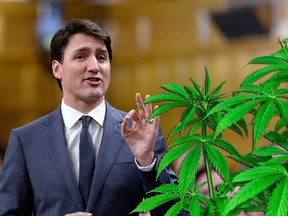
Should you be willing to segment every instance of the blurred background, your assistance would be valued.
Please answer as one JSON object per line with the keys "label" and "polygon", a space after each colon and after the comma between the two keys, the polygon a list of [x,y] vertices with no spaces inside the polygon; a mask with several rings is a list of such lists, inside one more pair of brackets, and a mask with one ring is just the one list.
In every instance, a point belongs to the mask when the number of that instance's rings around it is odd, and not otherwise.
{"label": "blurred background", "polygon": [[[169,83],[176,83],[182,85],[191,85],[190,77],[202,85],[204,81],[205,69],[207,65],[212,81],[212,88],[227,80],[222,92],[229,96],[238,87],[245,76],[255,70],[255,66],[246,66],[249,60],[259,56],[271,54],[279,49],[278,38],[284,38],[288,36],[288,1],[284,0],[186,0],[124,0],[40,1],[2,1],[0,3],[0,141],[3,148],[7,146],[10,130],[23,125],[37,118],[54,110],[61,100],[61,93],[57,86],[50,69],[49,56],[49,44],[52,35],[69,20],[73,18],[85,18],[97,20],[108,31],[112,38],[113,48],[112,76],[111,83],[106,99],[115,107],[127,111],[135,107],[134,94],[138,92],[145,94],[152,94],[162,92],[161,85]],[[166,137],[180,119],[179,111],[175,110],[161,116],[161,126]],[[243,153],[251,150],[250,141],[228,132],[225,136]],[[231,163],[231,168],[237,166]]]}

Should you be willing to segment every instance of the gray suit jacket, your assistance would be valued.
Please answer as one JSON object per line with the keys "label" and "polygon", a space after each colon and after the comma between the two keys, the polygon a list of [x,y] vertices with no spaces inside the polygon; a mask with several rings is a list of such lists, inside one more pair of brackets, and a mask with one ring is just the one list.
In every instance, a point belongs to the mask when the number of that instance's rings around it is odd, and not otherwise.
{"label": "gray suit jacket", "polygon": [[[95,169],[91,192],[86,211],[83,207],[81,198],[69,155],[65,138],[63,122],[60,106],[53,112],[29,124],[11,131],[8,147],[5,157],[2,179],[2,186],[0,190],[0,215],[18,215],[24,216],[29,215],[40,216],[63,216],[68,213],[83,211],[91,212],[96,216],[128,216],[133,209],[138,205],[145,196],[145,193],[160,184],[174,182],[176,182],[176,178],[173,172],[169,169],[163,171],[159,179],[155,181],[156,170],[149,172],[143,172],[138,169],[134,162],[134,158],[130,150],[128,145],[122,137],[120,127],[125,113],[112,107],[106,102],[107,110],[104,123],[103,136]],[[158,155],[157,164],[165,152],[166,148],[161,130],[155,147],[155,151]],[[159,209],[153,214],[159,216],[164,215],[166,210],[164,207]]]}

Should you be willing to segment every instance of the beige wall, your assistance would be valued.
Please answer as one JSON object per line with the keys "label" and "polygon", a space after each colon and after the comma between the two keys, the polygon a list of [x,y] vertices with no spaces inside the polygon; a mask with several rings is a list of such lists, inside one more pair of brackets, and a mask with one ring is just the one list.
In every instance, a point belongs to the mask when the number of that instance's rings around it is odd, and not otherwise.
{"label": "beige wall", "polygon": [[43,114],[49,111],[58,101],[56,89],[53,80],[44,68],[41,62],[36,44],[35,27],[36,8],[34,4],[30,3],[7,3],[1,2],[0,5],[0,141],[5,144],[7,143],[10,129],[22,125]]}
{"label": "beige wall", "polygon": [[[228,96],[239,85],[245,75],[253,71],[255,67],[249,66],[244,68],[247,62],[256,56],[268,54],[278,49],[277,40],[267,37],[236,40],[231,41],[224,38],[214,24],[207,19],[207,13],[218,10],[225,6],[224,1],[210,0],[198,1],[180,1],[142,1],[132,3],[107,6],[101,5],[87,5],[84,1],[65,3],[65,18],[89,18],[98,20],[106,26],[108,32],[112,35],[114,55],[112,65],[112,75],[111,84],[107,97],[108,101],[113,105],[126,111],[134,108],[134,94],[139,91],[143,94],[153,94],[161,91],[160,86],[167,83],[173,82],[183,85],[190,85],[190,77],[200,83],[204,81],[204,67],[208,66],[214,87],[227,80],[223,90]],[[35,29],[36,7],[35,3],[8,3],[0,2],[0,141],[6,145],[11,128],[20,126],[52,110],[60,103],[61,95],[47,65],[40,55],[36,43]],[[166,136],[179,119],[178,111],[174,111],[161,117],[161,125]],[[243,144],[243,139],[233,134],[227,134],[229,139],[237,144],[242,152],[247,151],[248,144]]]}

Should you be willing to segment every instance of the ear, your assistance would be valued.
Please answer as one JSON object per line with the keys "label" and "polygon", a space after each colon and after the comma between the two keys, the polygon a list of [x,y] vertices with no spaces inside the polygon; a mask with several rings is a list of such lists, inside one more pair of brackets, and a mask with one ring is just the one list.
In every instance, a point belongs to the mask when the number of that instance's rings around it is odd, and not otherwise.
{"label": "ear", "polygon": [[60,62],[56,61],[58,60],[53,60],[52,63],[52,68],[53,74],[55,78],[60,79],[62,78],[61,70],[61,66]]}

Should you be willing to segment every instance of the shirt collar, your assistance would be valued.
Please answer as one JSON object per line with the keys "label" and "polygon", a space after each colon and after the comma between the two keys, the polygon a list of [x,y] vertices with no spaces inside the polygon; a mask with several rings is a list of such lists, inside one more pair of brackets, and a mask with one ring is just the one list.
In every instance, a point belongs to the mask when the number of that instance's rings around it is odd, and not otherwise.
{"label": "shirt collar", "polygon": [[[72,108],[64,103],[64,101],[62,98],[61,107],[64,124],[67,129],[70,129],[84,114],[73,108]],[[104,120],[106,111],[105,100],[103,100],[100,104],[88,113],[87,115],[91,116],[102,128],[103,126]]]}

